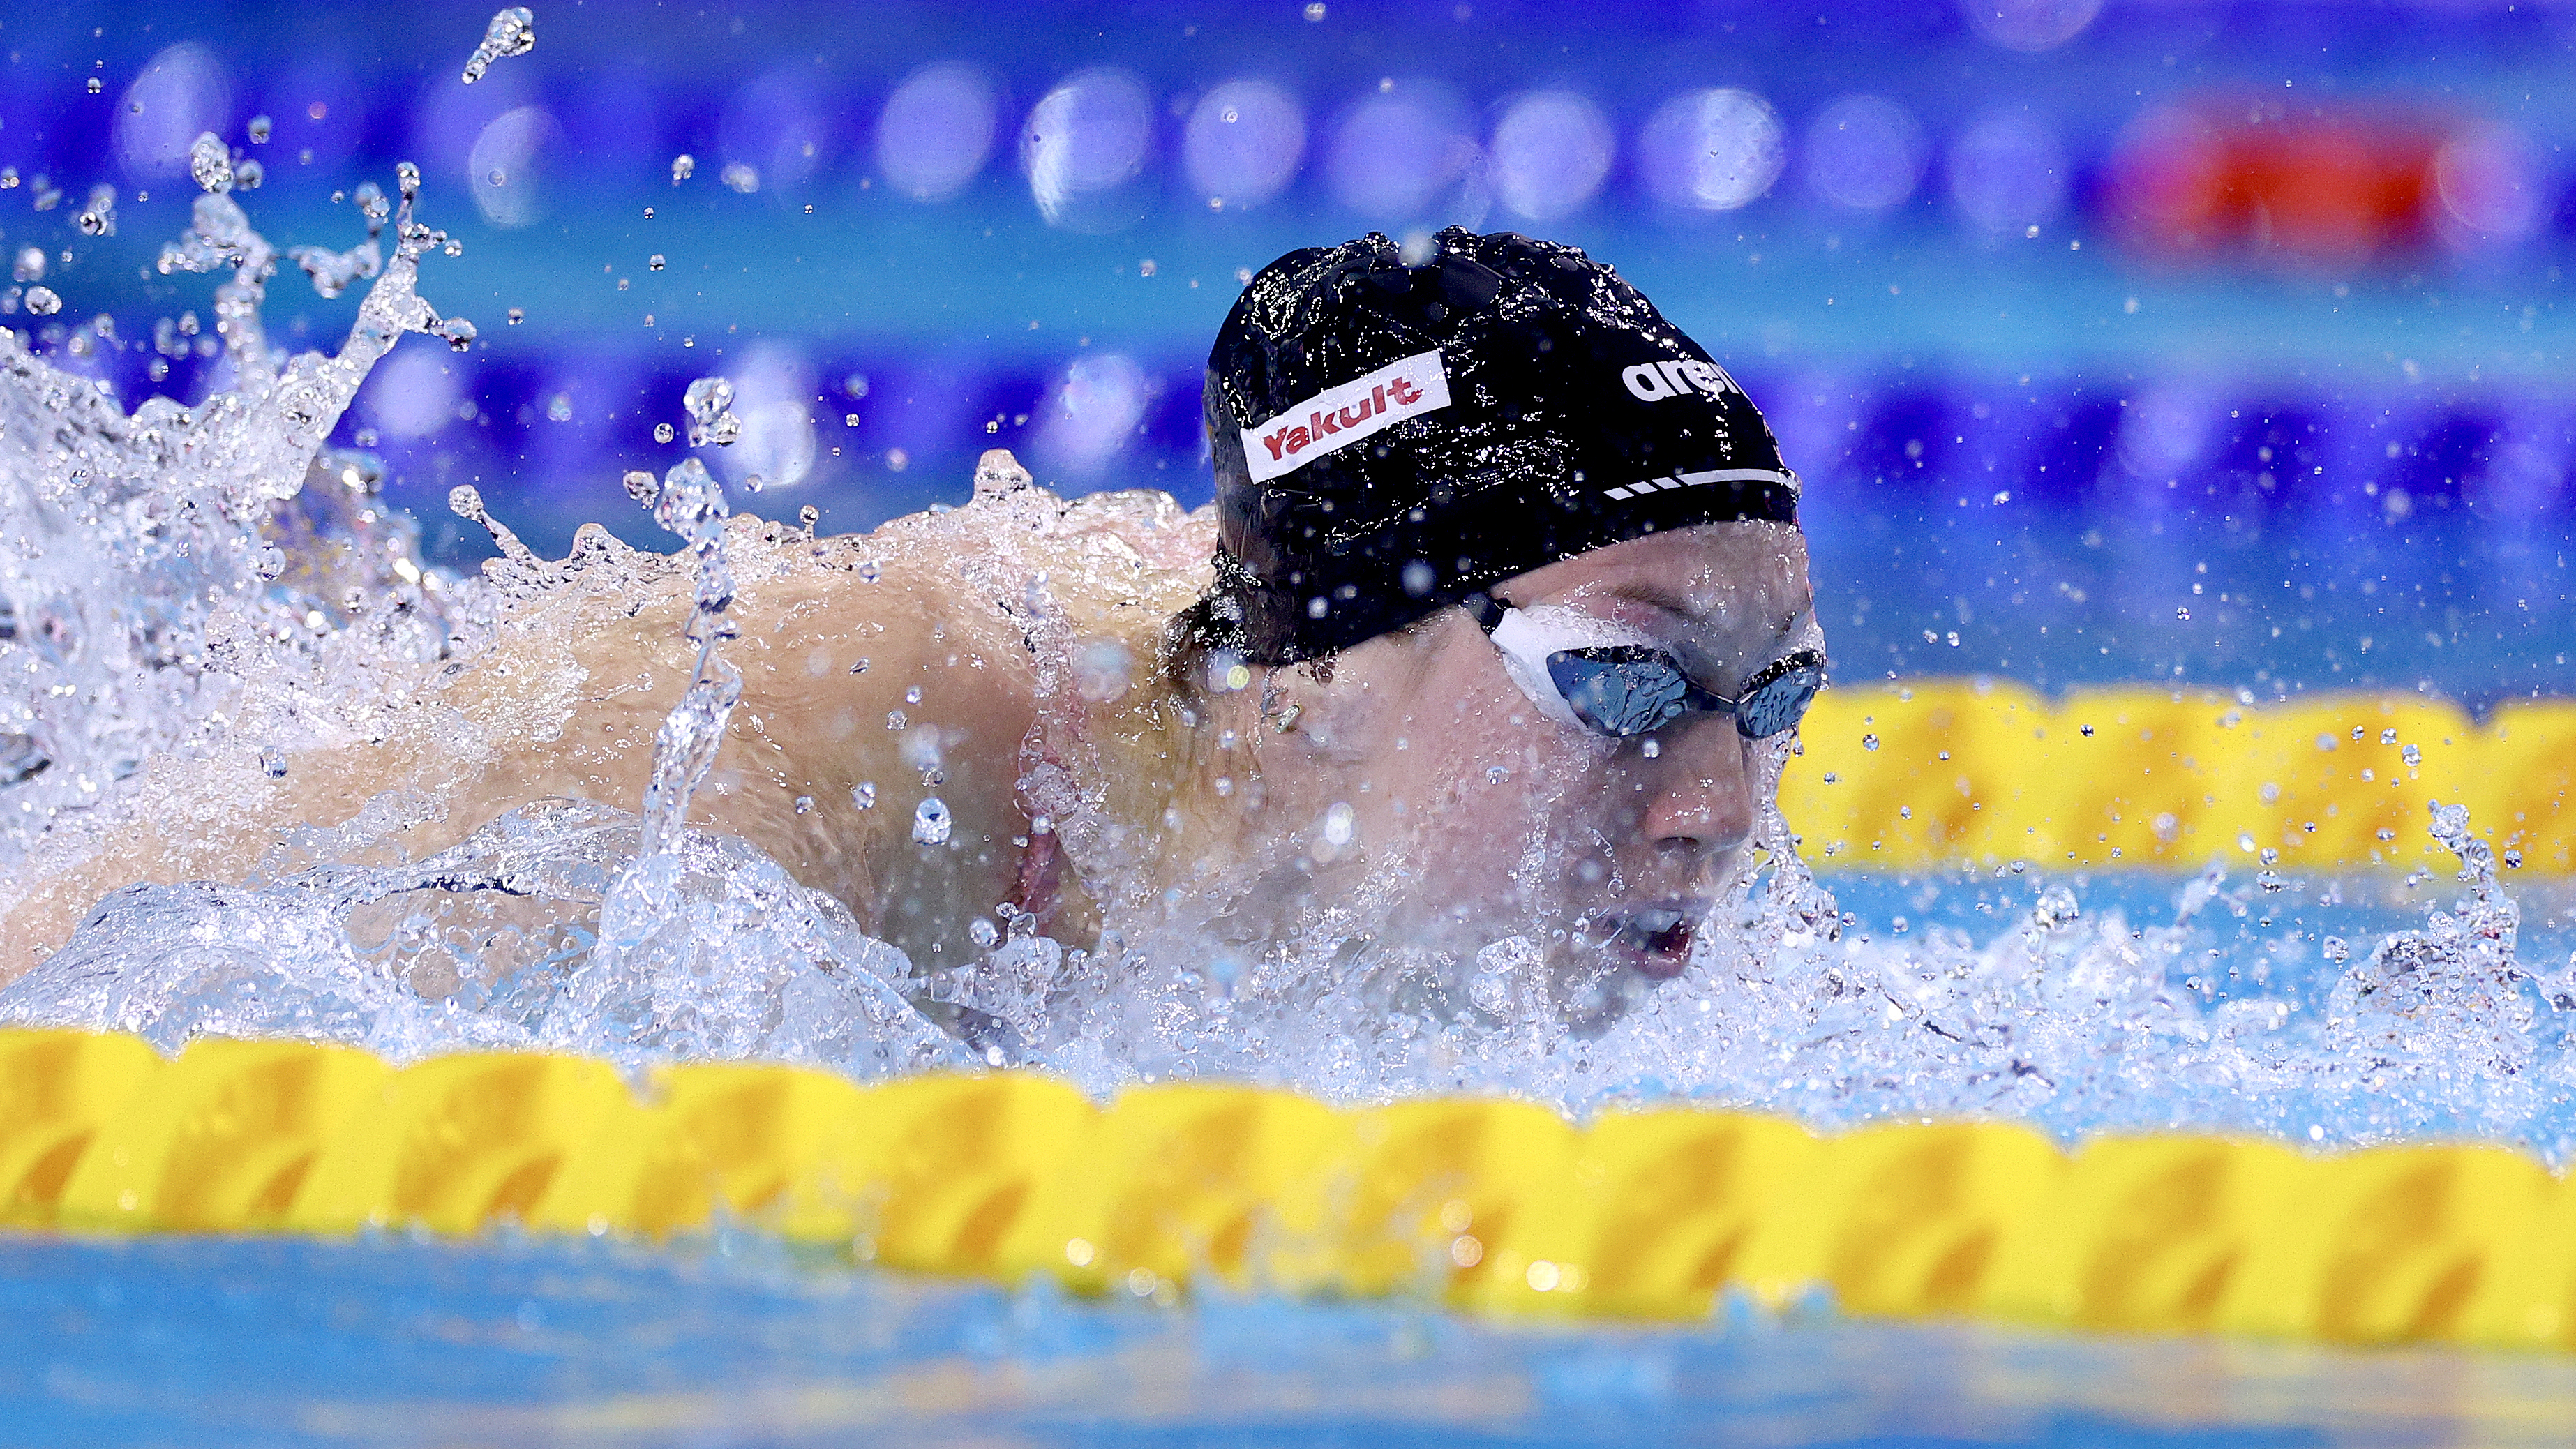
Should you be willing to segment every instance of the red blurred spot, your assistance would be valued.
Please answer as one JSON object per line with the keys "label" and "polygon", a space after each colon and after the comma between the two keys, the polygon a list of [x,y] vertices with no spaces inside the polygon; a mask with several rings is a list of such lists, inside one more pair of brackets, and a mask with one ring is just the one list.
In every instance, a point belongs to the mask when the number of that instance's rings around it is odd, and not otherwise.
{"label": "red blurred spot", "polygon": [[2151,112],[2132,125],[2114,158],[2109,181],[2111,212],[2139,249],[2172,257],[2266,251],[2301,260],[2350,261],[2424,240],[2432,164],[2443,130],[2426,117],[2353,109],[2293,116],[2283,104],[2250,102],[2232,107],[2216,101]]}

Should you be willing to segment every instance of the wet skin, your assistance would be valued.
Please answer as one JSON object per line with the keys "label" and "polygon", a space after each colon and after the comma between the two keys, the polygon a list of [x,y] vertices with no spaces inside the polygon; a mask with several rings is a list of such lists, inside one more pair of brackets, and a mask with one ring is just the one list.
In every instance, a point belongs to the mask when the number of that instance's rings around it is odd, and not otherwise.
{"label": "wet skin", "polygon": [[[1251,689],[1176,697],[1151,676],[1160,622],[1204,573],[1172,565],[1196,545],[1178,530],[1152,565],[1118,543],[1067,544],[1050,568],[1058,582],[1136,579],[1131,596],[1070,608],[1079,642],[1115,638],[1132,667],[1097,690],[1059,683],[1051,708],[1081,714],[1106,779],[1105,808],[1131,833],[1147,876],[1117,893],[1129,902],[1179,890],[1229,902],[1238,922],[1287,922],[1362,896],[1391,911],[1389,930],[1470,948],[1500,920],[1606,936],[1640,910],[1698,910],[1741,863],[1765,780],[1759,757],[1724,716],[1687,716],[1645,741],[1607,741],[1539,717],[1474,622],[1454,607],[1315,668],[1256,669]],[[999,589],[960,588],[958,559],[904,546],[901,521],[868,538],[806,542],[770,525],[774,568],[742,548],[733,658],[746,684],[712,773],[692,801],[691,824],[744,836],[927,967],[969,959],[968,923],[1021,893],[1032,809],[1018,790],[1043,713],[1041,650]],[[577,585],[529,605],[461,676],[419,699],[420,727],[392,729],[386,742],[297,755],[285,780],[226,784],[227,827],[192,832],[147,818],[40,886],[8,913],[3,982],[43,959],[107,890],[133,880],[242,879],[297,825],[338,825],[383,791],[408,791],[436,802],[436,815],[397,832],[395,844],[413,859],[447,847],[507,809],[552,796],[633,808],[644,792],[655,729],[688,680],[684,575],[675,567],[649,586],[584,596]],[[1643,538],[1521,575],[1498,591],[1513,604],[1583,608],[1640,628],[1676,651],[1702,686],[1721,692],[1815,634],[1802,540],[1781,525],[1731,522]],[[1078,851],[1047,903],[1051,934],[1084,942],[1100,923]],[[910,838],[915,805],[935,793],[953,813],[951,841],[932,848]],[[1285,852],[1317,867],[1280,876],[1253,867]],[[467,722],[481,748],[428,725],[431,715]],[[1633,948],[1631,963],[1653,975],[1679,963]],[[1347,805],[1348,839],[1325,839],[1334,805]],[[853,572],[857,559],[884,560],[873,583]],[[860,783],[876,785],[872,810],[852,799]]]}

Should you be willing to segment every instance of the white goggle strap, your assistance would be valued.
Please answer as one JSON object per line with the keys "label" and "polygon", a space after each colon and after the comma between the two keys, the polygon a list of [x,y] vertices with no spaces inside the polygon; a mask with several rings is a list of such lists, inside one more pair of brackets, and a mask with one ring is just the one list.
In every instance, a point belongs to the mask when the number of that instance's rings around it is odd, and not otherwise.
{"label": "white goggle strap", "polygon": [[1549,654],[1564,646],[1553,634],[1534,623],[1527,612],[1505,605],[1489,635],[1501,656],[1508,674],[1528,699],[1547,719],[1571,729],[1588,731],[1550,677],[1546,662]]}

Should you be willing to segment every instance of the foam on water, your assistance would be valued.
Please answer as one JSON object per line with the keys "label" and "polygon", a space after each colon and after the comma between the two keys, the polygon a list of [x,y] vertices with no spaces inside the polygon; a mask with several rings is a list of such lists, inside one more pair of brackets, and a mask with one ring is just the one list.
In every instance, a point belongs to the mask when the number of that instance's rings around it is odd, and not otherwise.
{"label": "foam on water", "polygon": [[[1487,921],[1471,960],[1379,938],[1367,898],[1248,943],[1195,938],[1143,891],[1138,850],[1101,808],[1112,787],[1079,748],[1038,750],[1024,782],[1108,916],[1096,939],[1053,940],[1024,915],[973,921],[974,960],[928,967],[863,931],[849,909],[747,843],[683,824],[744,691],[728,652],[736,578],[872,580],[897,554],[1011,608],[1036,653],[1042,732],[1127,686],[1132,652],[1085,623],[1088,600],[1122,596],[1165,611],[1199,586],[1211,524],[1148,492],[1063,503],[990,454],[970,502],[853,543],[730,514],[721,487],[695,459],[627,485],[684,544],[673,558],[637,553],[588,528],[565,561],[538,559],[464,489],[454,505],[492,528],[503,554],[476,580],[424,572],[400,523],[369,507],[370,463],[323,446],[362,378],[405,331],[470,341],[415,292],[419,259],[445,239],[413,220],[407,176],[392,257],[298,249],[325,292],[378,272],[341,352],[274,359],[257,314],[276,256],[228,193],[210,187],[168,267],[230,271],[215,300],[230,376],[197,408],[152,398],[127,415],[101,387],[0,340],[0,620],[0,907],[87,865],[119,828],[219,832],[241,799],[315,748],[404,741],[426,759],[498,758],[559,748],[567,684],[531,678],[524,703],[470,721],[443,696],[497,635],[561,646],[623,601],[669,591],[689,600],[690,683],[658,733],[650,785],[633,810],[531,797],[448,848],[411,859],[401,835],[448,807],[430,785],[391,785],[339,827],[299,830],[233,883],[135,884],[109,893],[56,955],[0,993],[0,1021],[130,1029],[171,1047],[199,1033],[282,1034],[352,1041],[401,1059],[468,1047],[536,1045],[643,1060],[743,1056],[820,1064],[862,1076],[981,1061],[1035,1063],[1102,1092],[1136,1079],[1236,1076],[1352,1099],[1459,1090],[1512,1093],[1567,1108],[1673,1096],[1789,1111],[1814,1122],[1963,1114],[2027,1118],[2063,1134],[2181,1124],[2344,1143],[2451,1132],[2522,1142],[2559,1159],[2576,1139],[2567,1019],[2576,983],[2518,960],[2519,913],[2461,812],[2438,812],[2432,830],[2462,860],[2463,897],[2347,960],[2321,957],[2316,922],[2336,920],[2337,886],[2210,874],[2184,887],[2170,921],[2084,908],[2066,883],[2037,881],[2021,914],[1981,940],[1953,927],[1889,935],[1845,914],[1800,858],[1776,808],[1761,819],[1762,859],[1697,935],[1691,967],[1672,982],[1565,990],[1526,922]],[[903,756],[930,784],[944,768],[935,734],[911,730]],[[936,850],[950,825],[934,796],[913,811],[912,838]],[[693,433],[721,443],[718,388],[688,399]]]}

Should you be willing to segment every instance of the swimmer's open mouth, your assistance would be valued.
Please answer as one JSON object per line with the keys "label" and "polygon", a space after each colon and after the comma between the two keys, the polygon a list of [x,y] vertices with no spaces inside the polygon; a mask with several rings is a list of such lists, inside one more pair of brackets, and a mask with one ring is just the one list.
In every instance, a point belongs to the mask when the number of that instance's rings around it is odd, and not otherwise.
{"label": "swimmer's open mouth", "polygon": [[1614,959],[1652,979],[1661,980],[1677,976],[1688,963],[1697,923],[1706,908],[1697,902],[1678,902],[1661,905],[1630,908],[1605,915],[1601,922],[1611,930],[1606,949]]}

